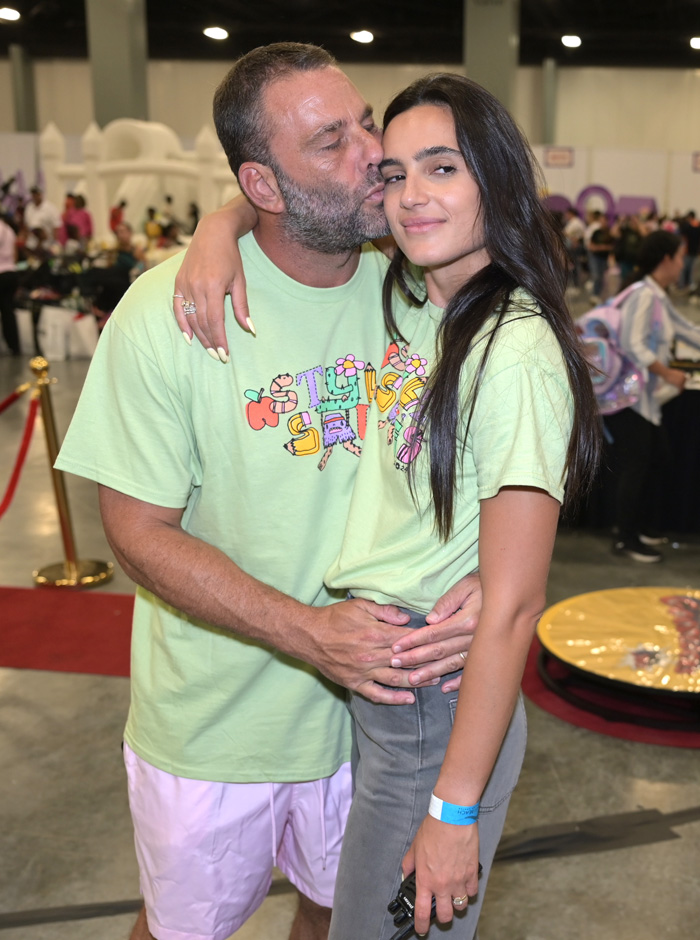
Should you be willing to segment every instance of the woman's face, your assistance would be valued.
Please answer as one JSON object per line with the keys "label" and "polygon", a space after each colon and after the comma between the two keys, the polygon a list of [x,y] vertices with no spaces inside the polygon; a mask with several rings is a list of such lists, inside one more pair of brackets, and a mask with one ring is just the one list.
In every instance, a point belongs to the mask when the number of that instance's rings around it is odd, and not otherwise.
{"label": "woman's face", "polygon": [[384,157],[380,167],[385,183],[384,206],[388,222],[399,246],[410,261],[424,268],[429,297],[435,303],[444,307],[458,287],[490,262],[483,241],[483,229],[480,217],[480,192],[459,149],[452,114],[447,107],[425,104],[402,113],[390,122],[384,133]]}

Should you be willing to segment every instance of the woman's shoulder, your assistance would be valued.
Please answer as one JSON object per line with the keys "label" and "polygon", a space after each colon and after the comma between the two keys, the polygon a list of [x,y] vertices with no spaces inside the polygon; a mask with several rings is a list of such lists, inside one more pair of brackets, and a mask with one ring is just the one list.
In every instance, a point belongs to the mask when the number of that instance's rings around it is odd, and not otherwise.
{"label": "woman's shoulder", "polygon": [[[555,365],[558,369],[562,360],[561,346],[552,326],[545,316],[536,300],[524,289],[518,288],[512,294],[507,308],[494,337],[493,349],[494,357],[501,367],[531,363],[546,363]],[[491,330],[497,322],[494,315]]]}

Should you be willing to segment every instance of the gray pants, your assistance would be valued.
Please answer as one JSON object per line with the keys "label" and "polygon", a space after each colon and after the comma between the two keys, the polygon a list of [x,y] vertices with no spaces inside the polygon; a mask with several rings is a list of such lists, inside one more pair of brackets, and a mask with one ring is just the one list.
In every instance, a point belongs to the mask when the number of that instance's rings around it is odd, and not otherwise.
{"label": "gray pants", "polygon": [[[337,878],[329,940],[390,940],[397,928],[386,908],[402,881],[401,862],[427,812],[430,795],[439,774],[453,722],[458,693],[444,694],[439,686],[417,690],[415,705],[389,706],[374,704],[358,695],[351,695],[351,709],[354,717],[358,759],[355,777],[355,793],[346,829]],[[473,940],[492,863],[502,833],[510,796],[517,782],[525,752],[526,724],[523,702],[519,699],[495,766],[482,797],[478,823],[479,829],[480,861],[483,867],[478,896],[470,901],[466,912],[456,915],[448,932],[451,940]],[[432,925],[428,937],[442,936],[445,931]],[[409,626],[424,626],[424,616],[417,617]]]}

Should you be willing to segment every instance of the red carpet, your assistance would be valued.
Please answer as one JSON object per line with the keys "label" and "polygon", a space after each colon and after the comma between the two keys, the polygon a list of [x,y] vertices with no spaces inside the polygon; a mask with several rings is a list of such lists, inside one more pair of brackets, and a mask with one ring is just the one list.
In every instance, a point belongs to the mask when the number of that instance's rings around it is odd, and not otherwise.
{"label": "red carpet", "polygon": [[111,676],[128,676],[133,596],[95,591],[79,591],[49,587],[27,588],[0,588],[0,667],[83,673]]}
{"label": "red carpet", "polygon": [[[537,672],[537,661],[541,647],[539,640],[535,639],[529,653],[522,684],[524,694],[537,706],[560,719],[578,727],[613,737],[645,743],[677,747],[700,748],[700,733],[695,731],[665,730],[623,721],[611,721],[566,701],[545,685]],[[607,692],[604,687],[598,686],[578,693],[594,705],[612,708],[620,708],[619,699]],[[631,716],[659,717],[652,704],[643,700],[627,707]],[[558,660],[548,665],[548,673],[560,679],[567,677],[567,667]],[[698,703],[688,702],[688,718],[698,723]]]}

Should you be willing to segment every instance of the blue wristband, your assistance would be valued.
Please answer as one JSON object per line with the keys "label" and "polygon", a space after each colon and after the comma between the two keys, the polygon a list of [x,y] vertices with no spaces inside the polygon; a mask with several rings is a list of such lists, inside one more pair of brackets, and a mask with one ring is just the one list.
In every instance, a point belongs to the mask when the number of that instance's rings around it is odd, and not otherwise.
{"label": "blue wristband", "polygon": [[448,803],[431,794],[430,802],[428,811],[429,815],[441,821],[456,825],[470,825],[476,823],[479,811],[480,803],[477,803],[471,806],[462,806],[455,804]]}

